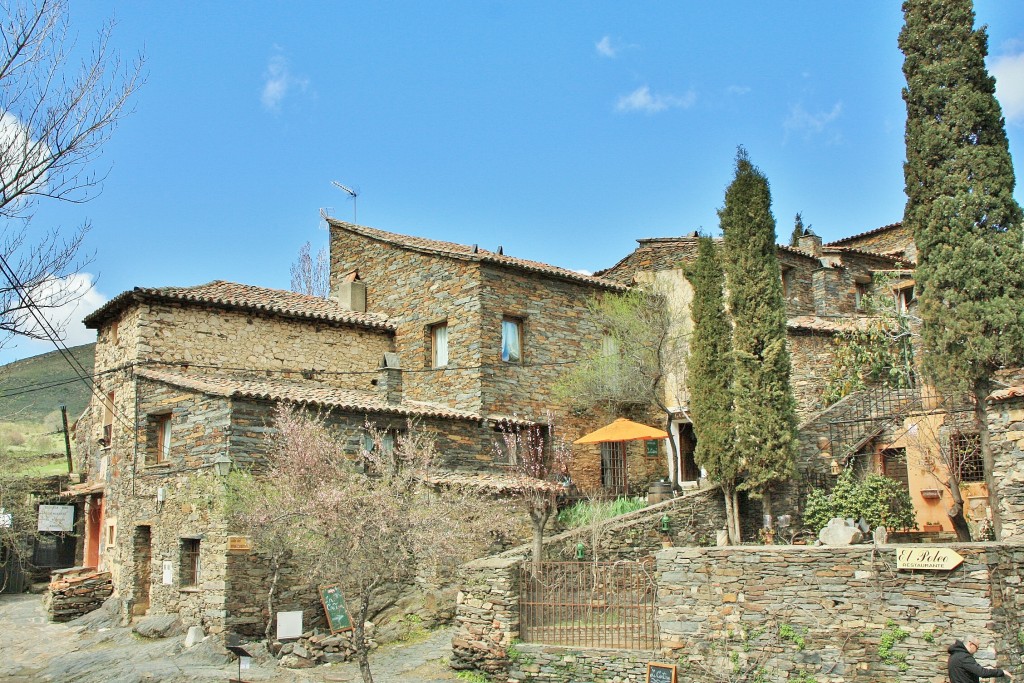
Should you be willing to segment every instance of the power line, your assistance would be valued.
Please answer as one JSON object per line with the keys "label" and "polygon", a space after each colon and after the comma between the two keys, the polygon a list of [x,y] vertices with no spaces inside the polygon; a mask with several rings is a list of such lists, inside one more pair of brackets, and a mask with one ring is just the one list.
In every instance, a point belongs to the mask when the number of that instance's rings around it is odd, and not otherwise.
{"label": "power line", "polygon": [[[4,256],[0,253],[0,270],[26,304],[29,311],[42,333],[56,348],[81,381],[89,388],[90,392],[106,404],[107,398],[100,393],[89,376],[89,372],[70,351],[59,338],[59,334],[56,330],[41,312],[38,305],[34,302],[27,288],[21,281]],[[112,416],[116,417],[123,425],[134,430],[134,425],[121,416],[111,402],[109,408]]]}

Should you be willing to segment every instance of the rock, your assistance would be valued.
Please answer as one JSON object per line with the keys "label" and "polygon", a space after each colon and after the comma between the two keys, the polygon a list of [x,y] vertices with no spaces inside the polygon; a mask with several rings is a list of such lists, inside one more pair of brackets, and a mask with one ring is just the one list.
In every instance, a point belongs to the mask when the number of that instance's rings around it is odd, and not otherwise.
{"label": "rock", "polygon": [[289,655],[292,653],[295,646],[295,642],[288,642],[282,644],[278,653],[279,656],[284,656]]}
{"label": "rock", "polygon": [[819,532],[818,538],[824,545],[831,546],[836,546],[849,545],[858,543],[862,540],[863,536],[862,532],[848,520],[844,520],[840,518],[833,518],[826,527]]}
{"label": "rock", "polygon": [[140,636],[147,638],[164,638],[179,635],[184,632],[184,627],[176,615],[167,614],[169,615],[157,615],[143,618],[133,627],[133,631]]}
{"label": "rock", "polygon": [[185,648],[190,648],[201,642],[205,637],[205,633],[201,626],[197,625],[193,625],[188,628],[184,644]]}
{"label": "rock", "polygon": [[309,668],[315,666],[315,662],[311,660],[299,657],[293,654],[290,654],[283,657],[280,661],[281,666],[292,669]]}
{"label": "rock", "polygon": [[875,544],[882,545],[886,544],[888,541],[888,534],[887,530],[885,526],[878,526],[873,531],[873,540]]}
{"label": "rock", "polygon": [[306,648],[300,645],[295,645],[292,652],[295,656],[303,658],[310,658],[310,655]]}

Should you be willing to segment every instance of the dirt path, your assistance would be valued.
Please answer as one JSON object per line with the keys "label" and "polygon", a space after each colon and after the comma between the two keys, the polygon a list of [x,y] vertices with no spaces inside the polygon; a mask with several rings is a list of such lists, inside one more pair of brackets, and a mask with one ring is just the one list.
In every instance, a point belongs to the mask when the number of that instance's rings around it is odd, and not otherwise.
{"label": "dirt path", "polygon": [[[47,622],[40,595],[0,595],[0,680],[27,683],[140,683],[154,681],[173,683],[193,681],[225,681],[238,675],[237,661],[211,638],[192,648],[184,649],[184,636],[159,639],[142,639],[128,628],[115,625],[112,616],[100,610],[67,624],[55,624]],[[442,629],[415,643],[386,646],[370,655],[375,683],[442,683],[457,680],[445,662],[450,655],[451,629]],[[351,663],[322,666],[304,670],[282,669],[259,648],[254,648],[256,657],[250,670],[241,672],[244,681],[275,683],[291,681],[315,683],[361,681],[357,666]]]}

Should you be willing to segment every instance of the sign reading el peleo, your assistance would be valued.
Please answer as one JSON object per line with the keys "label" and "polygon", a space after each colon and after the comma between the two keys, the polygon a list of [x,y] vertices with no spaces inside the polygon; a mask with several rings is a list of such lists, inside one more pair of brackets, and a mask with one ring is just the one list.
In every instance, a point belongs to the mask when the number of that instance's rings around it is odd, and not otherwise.
{"label": "sign reading el peleo", "polygon": [[951,548],[923,547],[925,548],[898,548],[897,553],[897,569],[911,569],[948,571],[954,569],[962,563],[964,558]]}

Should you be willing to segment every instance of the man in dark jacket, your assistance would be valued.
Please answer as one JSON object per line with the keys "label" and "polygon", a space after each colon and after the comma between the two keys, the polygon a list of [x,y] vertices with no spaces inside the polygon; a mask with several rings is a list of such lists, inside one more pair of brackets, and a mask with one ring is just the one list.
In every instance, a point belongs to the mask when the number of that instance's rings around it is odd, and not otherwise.
{"label": "man in dark jacket", "polygon": [[948,647],[949,656],[948,663],[948,675],[950,683],[979,683],[979,678],[1005,677],[1012,682],[1012,675],[1007,671],[997,668],[991,669],[983,667],[976,662],[974,655],[980,647],[980,640],[975,636],[967,636],[962,641],[958,640]]}

